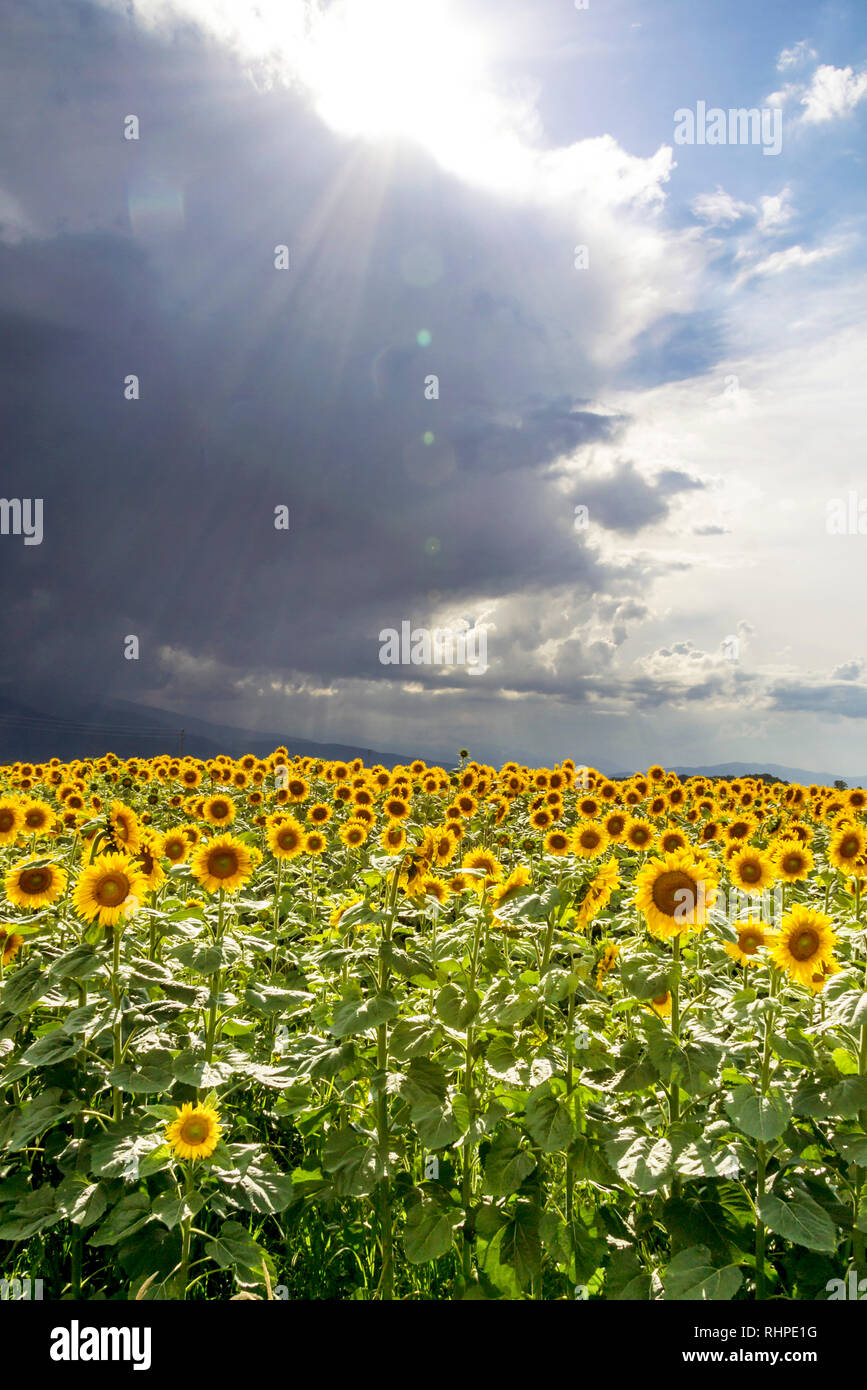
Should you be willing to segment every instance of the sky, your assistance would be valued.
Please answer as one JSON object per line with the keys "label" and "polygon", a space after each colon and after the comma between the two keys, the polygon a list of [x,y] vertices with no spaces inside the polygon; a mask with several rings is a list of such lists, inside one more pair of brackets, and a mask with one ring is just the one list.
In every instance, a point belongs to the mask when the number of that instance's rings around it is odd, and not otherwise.
{"label": "sky", "polygon": [[[867,9],[861,4],[685,0],[368,0],[99,0],[5,0],[0,49],[0,337],[5,499],[42,499],[41,542],[16,534],[12,509],[0,538],[0,692],[52,705],[97,694],[252,729],[449,760],[463,746],[481,761],[547,764],[567,756],[608,770],[749,761],[861,774],[867,766],[867,640],[861,614],[867,572],[865,134],[867,127]],[[403,626],[483,636],[486,663],[383,663],[383,633]]]}

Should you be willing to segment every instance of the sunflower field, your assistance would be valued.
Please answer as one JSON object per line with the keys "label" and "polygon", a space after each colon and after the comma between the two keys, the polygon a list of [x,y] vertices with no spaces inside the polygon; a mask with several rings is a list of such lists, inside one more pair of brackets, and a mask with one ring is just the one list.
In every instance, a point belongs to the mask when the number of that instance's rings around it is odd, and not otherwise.
{"label": "sunflower field", "polygon": [[462,753],[455,768],[312,761],[278,749],[269,757],[101,759],[0,768],[0,1274],[41,1279],[53,1300],[357,1299],[817,1300],[852,1268],[864,1272],[867,1229],[867,996],[862,891],[867,883],[867,792],[751,780],[681,779],[659,767],[620,781],[568,760],[553,768],[481,765]]}

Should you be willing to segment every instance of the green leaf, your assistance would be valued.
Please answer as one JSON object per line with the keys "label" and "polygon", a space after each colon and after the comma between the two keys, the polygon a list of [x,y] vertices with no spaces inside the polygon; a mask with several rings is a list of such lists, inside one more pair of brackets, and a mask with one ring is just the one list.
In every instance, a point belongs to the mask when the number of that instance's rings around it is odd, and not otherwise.
{"label": "green leaf", "polygon": [[61,1183],[56,1192],[58,1210],[75,1224],[85,1228],[99,1220],[106,1210],[108,1199],[105,1189],[100,1183],[90,1182],[83,1174],[72,1174]]}
{"label": "green leaf", "polygon": [[833,1146],[847,1162],[867,1168],[867,1138],[862,1134],[836,1134],[832,1140]]}
{"label": "green leaf", "polygon": [[673,1159],[673,1150],[670,1141],[653,1134],[638,1134],[634,1131],[627,1130],[615,1139],[610,1140],[605,1144],[606,1153],[622,1178],[640,1191],[646,1193],[656,1192],[670,1177]]}
{"label": "green leaf", "polygon": [[144,1158],[164,1144],[164,1134],[161,1130],[141,1134],[141,1125],[127,1121],[118,1126],[111,1126],[105,1133],[91,1140],[91,1169],[96,1175],[122,1178],[129,1182],[140,1178],[140,1166]]}
{"label": "green leaf", "polygon": [[456,1031],[463,1032],[479,1011],[480,997],[475,990],[469,988],[465,994],[453,981],[444,986],[437,996],[435,1003],[435,1008],[438,1015],[446,1025]]}
{"label": "green leaf", "polygon": [[286,990],[260,983],[247,987],[245,994],[245,1005],[255,1012],[267,1017],[276,1016],[287,1018],[308,1011],[315,1001],[315,996],[307,991],[293,990]]}
{"label": "green leaf", "polygon": [[63,1092],[59,1087],[45,1089],[36,1099],[21,1106],[19,1110],[10,1112],[10,1128],[6,1142],[10,1152],[19,1151],[61,1120],[78,1111],[81,1105],[78,1101],[65,1104],[59,1103],[59,1099]]}
{"label": "green leaf", "polygon": [[571,1141],[574,1133],[572,1120],[568,1110],[563,1102],[553,1096],[547,1082],[532,1091],[527,1103],[525,1120],[526,1126],[534,1140],[544,1152],[551,1153],[565,1149]]}
{"label": "green leaf", "polygon": [[568,1151],[569,1162],[575,1177],[609,1187],[615,1185],[617,1180],[616,1175],[607,1160],[600,1143],[592,1141],[587,1135],[578,1134],[572,1142]]}
{"label": "green leaf", "polygon": [[87,1242],[89,1246],[99,1246],[114,1245],[127,1238],[153,1220],[149,1195],[145,1192],[134,1192],[122,1198],[111,1211],[107,1219],[91,1236]]}
{"label": "green leaf", "polygon": [[431,980],[436,980],[436,975],[429,957],[425,954],[417,950],[410,952],[402,950],[389,940],[383,940],[380,946],[380,955],[390,969],[407,979],[421,978]]}
{"label": "green leaf", "polygon": [[736,1150],[726,1145],[714,1145],[706,1139],[700,1139],[689,1144],[678,1153],[674,1161],[675,1171],[687,1177],[708,1177],[735,1178],[741,1170],[741,1162]]}
{"label": "green leaf", "polygon": [[666,1300],[717,1301],[726,1301],[731,1299],[741,1286],[742,1277],[736,1266],[728,1265],[718,1268],[714,1267],[708,1248],[701,1244],[682,1251],[672,1259],[666,1270],[663,1280]]}
{"label": "green leaf", "polygon": [[788,1202],[767,1193],[756,1205],[761,1219],[768,1228],[785,1239],[812,1250],[831,1253],[837,1250],[838,1236],[830,1217],[820,1206],[805,1194],[798,1194]]}
{"label": "green leaf", "polygon": [[521,1134],[514,1126],[506,1124],[498,1129],[484,1160],[484,1191],[491,1196],[505,1197],[516,1191],[536,1167],[536,1161],[532,1154],[521,1147]]}
{"label": "green leaf", "polygon": [[322,1166],[325,1171],[334,1174],[335,1193],[339,1196],[365,1196],[371,1193],[383,1174],[375,1148],[353,1128],[333,1129],[329,1134],[324,1147]]}
{"label": "green leaf", "polygon": [[706,1246],[716,1261],[726,1262],[732,1253],[732,1239],[728,1228],[725,1211],[717,1202],[704,1198],[673,1198],[666,1202],[662,1210],[662,1220],[671,1238],[673,1254],[697,1246]]}
{"label": "green leaf", "polygon": [[261,1215],[274,1215],[286,1210],[294,1196],[292,1178],[288,1175],[281,1173],[275,1162],[266,1151],[258,1151],[243,1173],[239,1181],[228,1185],[232,1198],[238,1206]]}
{"label": "green leaf", "polygon": [[452,1144],[459,1136],[463,1128],[453,1106],[433,1096],[425,1096],[412,1106],[411,1118],[422,1145],[431,1151]]}
{"label": "green leaf", "polygon": [[28,1068],[55,1065],[73,1055],[80,1049],[81,1043],[79,1039],[70,1035],[60,1028],[56,1029],[35,1041],[22,1054],[21,1063]]}
{"label": "green leaf", "polygon": [[204,1252],[222,1267],[232,1270],[239,1285],[243,1288],[250,1288],[264,1283],[263,1263],[266,1267],[272,1284],[276,1283],[276,1271],[272,1257],[254,1240],[245,1227],[232,1220],[223,1222],[219,1235],[206,1243]]}
{"label": "green leaf", "polygon": [[441,1034],[440,1030],[425,1016],[403,1017],[395,1024],[390,1040],[390,1053],[396,1060],[403,1061],[416,1057],[429,1055]]}
{"label": "green leaf", "polygon": [[454,1230],[464,1219],[464,1211],[454,1208],[445,1208],[432,1201],[420,1201],[411,1208],[408,1214],[403,1239],[404,1252],[409,1263],[420,1264],[435,1260],[448,1253],[452,1247]]}
{"label": "green leaf", "polygon": [[784,1132],[792,1115],[792,1108],[784,1093],[780,1089],[763,1096],[750,1085],[744,1085],[736,1088],[725,1102],[725,1110],[737,1128],[751,1137],[766,1142],[776,1139]]}
{"label": "green leaf", "polygon": [[651,952],[641,952],[618,958],[618,965],[625,991],[639,1000],[651,1000],[664,994],[670,989],[672,974],[671,964],[668,959]]}
{"label": "green leaf", "polygon": [[36,961],[28,961],[8,976],[0,992],[0,1005],[3,1011],[18,1015],[26,1011],[28,1007],[42,997],[50,988],[51,980]]}
{"label": "green leaf", "polygon": [[525,1289],[533,1276],[539,1274],[541,1266],[540,1212],[536,1206],[528,1202],[518,1201],[512,1209],[509,1218],[500,1235],[500,1263],[510,1265],[514,1270],[519,1284]]}
{"label": "green leaf", "polygon": [[210,1089],[224,1085],[235,1076],[235,1068],[228,1063],[219,1061],[206,1062],[204,1053],[188,1047],[175,1059],[172,1070],[175,1078],[183,1083],[198,1089]]}
{"label": "green leaf", "polygon": [[168,1190],[153,1202],[153,1214],[171,1230],[186,1218],[195,1216],[207,1200],[202,1192],[195,1192],[178,1194]]}
{"label": "green leaf", "polygon": [[63,1212],[56,1210],[56,1193],[51,1187],[45,1186],[38,1189],[17,1203],[10,1215],[0,1223],[0,1240],[9,1241],[19,1241],[28,1239],[38,1232],[56,1224],[63,1216]]}
{"label": "green leaf", "polygon": [[154,1049],[142,1055],[137,1065],[125,1063],[114,1069],[108,1076],[112,1085],[135,1094],[147,1094],[169,1090],[173,1083],[174,1078],[172,1053],[161,1049]]}
{"label": "green leaf", "polygon": [[393,995],[387,992],[382,992],[364,1000],[350,998],[346,1000],[337,1008],[329,1031],[334,1037],[339,1038],[366,1032],[372,1028],[386,1022],[397,1014],[399,1005]]}

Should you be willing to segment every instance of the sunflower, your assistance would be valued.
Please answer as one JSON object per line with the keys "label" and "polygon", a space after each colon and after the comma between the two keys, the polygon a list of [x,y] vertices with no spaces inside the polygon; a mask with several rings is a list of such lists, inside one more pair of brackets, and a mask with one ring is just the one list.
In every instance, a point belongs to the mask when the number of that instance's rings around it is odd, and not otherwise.
{"label": "sunflower", "polygon": [[330,918],[330,924],[333,928],[339,926],[341,920],[345,912],[351,907],[356,905],[364,900],[362,895],[357,895],[343,902],[333,909]]}
{"label": "sunflower", "polygon": [[[400,853],[406,846],[406,830],[397,822],[392,822],[386,826],[380,837],[380,845],[387,853],[392,854]],[[447,837],[451,841],[451,837]]]}
{"label": "sunflower", "polygon": [[419,896],[433,896],[439,904],[443,904],[450,895],[449,884],[437,876],[428,874],[421,877],[419,881],[418,892]]}
{"label": "sunflower", "polygon": [[466,875],[462,873],[457,873],[450,878],[447,882],[450,890],[453,894],[458,894],[470,891],[473,886],[473,881]]}
{"label": "sunflower", "polygon": [[136,862],[123,854],[111,852],[97,857],[92,864],[83,869],[74,890],[73,903],[77,914],[88,921],[96,920],[101,926],[112,926],[132,915],[138,907],[147,890],[145,878]]}
{"label": "sunflower", "polygon": [[650,849],[655,841],[655,830],[646,820],[636,817],[631,817],[627,825],[624,837],[625,843],[635,850],[646,851]]}
{"label": "sunflower", "polygon": [[156,830],[149,828],[142,835],[139,851],[134,857],[146,881],[147,891],[152,892],[165,880],[165,874],[159,862],[160,858],[163,854],[163,837]]}
{"label": "sunflower", "polygon": [[318,855],[324,851],[326,847],[326,839],[323,834],[317,830],[313,830],[306,835],[304,843],[304,852],[310,854]]}
{"label": "sunflower", "polygon": [[626,813],[618,810],[611,812],[603,818],[602,822],[609,840],[613,843],[619,841],[624,835],[629,818]]}
{"label": "sunflower", "polygon": [[190,848],[190,843],[182,829],[176,829],[166,833],[163,838],[163,855],[173,864],[182,863],[186,858]]}
{"label": "sunflower", "polygon": [[829,843],[828,854],[829,861],[838,869],[844,872],[849,871],[861,860],[867,851],[867,837],[863,828],[857,823],[840,824],[833,832]]}
{"label": "sunflower", "polygon": [[536,829],[541,831],[546,830],[553,824],[554,817],[549,807],[542,806],[532,812],[529,818],[530,824]]}
{"label": "sunflower", "polygon": [[190,871],[206,892],[213,893],[222,890],[232,894],[251,877],[254,866],[254,857],[250,848],[234,835],[227,833],[204,842],[196,849],[191,861]]}
{"label": "sunflower", "polygon": [[814,858],[810,848],[796,840],[783,840],[777,846],[774,852],[774,865],[778,878],[785,882],[794,882],[806,879],[814,867]]}
{"label": "sunflower", "polygon": [[56,902],[65,890],[67,880],[65,871],[56,865],[34,856],[17,864],[6,874],[5,887],[8,900],[18,907],[36,909]]}
{"label": "sunflower", "polygon": [[607,905],[613,893],[619,885],[619,874],[616,860],[612,858],[605,861],[590,882],[579,908],[577,924],[582,931]]}
{"label": "sunflower", "polygon": [[503,874],[502,864],[489,851],[482,849],[476,849],[465,854],[461,863],[461,869],[482,871],[475,880],[475,885],[478,891],[482,891],[483,887],[490,887],[502,880]]}
{"label": "sunflower", "polygon": [[723,829],[723,837],[728,844],[736,843],[745,845],[757,828],[757,822],[754,817],[740,816],[727,824]]}
{"label": "sunflower", "polygon": [[831,927],[831,919],[826,914],[798,903],[783,920],[772,955],[775,964],[798,982],[809,987],[814,974],[821,972],[826,963],[833,963],[833,949],[836,939]]}
{"label": "sunflower", "polygon": [[319,827],[327,823],[331,818],[333,813],[332,808],[325,803],[317,802],[310,806],[306,812],[306,817],[309,822]]}
{"label": "sunflower", "polygon": [[674,829],[670,829],[661,833],[658,842],[663,853],[675,853],[684,850],[688,848],[689,843],[686,837],[681,831]]}
{"label": "sunflower", "polygon": [[833,958],[828,958],[822,961],[821,967],[811,977],[809,984],[810,989],[817,994],[822,992],[827,978],[833,975],[840,973],[840,967]]}
{"label": "sunflower", "polygon": [[227,795],[216,795],[206,799],[203,808],[203,817],[205,821],[212,825],[221,827],[229,825],[234,821],[236,813],[235,802]]}
{"label": "sunflower", "polygon": [[134,812],[123,803],[119,801],[113,801],[109,810],[109,818],[114,838],[124,851],[133,855],[138,849],[140,845],[141,830],[138,819]]}
{"label": "sunflower", "polygon": [[0,960],[4,966],[10,963],[21,948],[24,943],[24,938],[19,934],[14,933],[10,934],[0,927]]}
{"label": "sunflower", "polygon": [[21,808],[23,816],[23,828],[25,834],[40,836],[49,832],[53,823],[54,813],[50,805],[42,799],[34,799],[24,802]]}
{"label": "sunflower", "polygon": [[738,888],[747,892],[761,892],[775,881],[776,876],[774,863],[771,858],[758,849],[747,847],[735,851],[729,864],[729,870],[732,882]]}
{"label": "sunflower", "polygon": [[515,893],[529,885],[531,880],[530,868],[520,863],[511,872],[506,879],[491,889],[490,900],[495,907],[513,897]]}
{"label": "sunflower", "polygon": [[287,816],[271,824],[269,829],[267,838],[269,847],[277,859],[291,859],[302,853],[305,834],[303,827],[294,817]]}
{"label": "sunflower", "polygon": [[341,828],[339,832],[339,837],[344,845],[350,848],[358,847],[366,842],[369,831],[368,826],[362,822],[354,818],[347,821]]}
{"label": "sunflower", "polygon": [[648,1006],[661,1018],[665,1019],[670,1018],[672,1011],[672,1003],[670,991],[665,991],[664,993],[651,999]]}
{"label": "sunflower", "polygon": [[0,846],[8,845],[14,843],[23,828],[24,822],[24,815],[22,806],[18,801],[11,798],[0,798]]}
{"label": "sunflower", "polygon": [[573,852],[582,858],[589,859],[595,858],[603,854],[608,847],[608,839],[605,829],[601,824],[590,821],[578,822],[573,832],[572,843]]}
{"label": "sunflower", "polygon": [[620,945],[616,943],[610,943],[605,946],[597,965],[596,974],[596,988],[600,989],[604,979],[614,966],[620,953]]}
{"label": "sunflower", "polygon": [[664,940],[678,935],[689,927],[701,928],[707,921],[707,910],[712,906],[716,896],[716,883],[712,868],[689,851],[649,860],[635,878],[635,905],[644,914],[649,932]]}
{"label": "sunflower", "polygon": [[176,1157],[183,1160],[196,1160],[210,1157],[216,1148],[223,1132],[218,1113],[214,1106],[206,1102],[193,1104],[188,1102],[176,1110],[176,1118],[170,1122],[165,1131],[166,1141],[171,1145]]}
{"label": "sunflower", "polygon": [[758,964],[760,949],[771,947],[776,937],[764,923],[739,922],[734,925],[739,937],[735,943],[725,943],[724,950],[731,958],[745,967],[749,964]]}
{"label": "sunflower", "polygon": [[572,847],[570,835],[562,830],[556,829],[549,832],[545,839],[545,849],[548,854],[559,857],[568,854]]}

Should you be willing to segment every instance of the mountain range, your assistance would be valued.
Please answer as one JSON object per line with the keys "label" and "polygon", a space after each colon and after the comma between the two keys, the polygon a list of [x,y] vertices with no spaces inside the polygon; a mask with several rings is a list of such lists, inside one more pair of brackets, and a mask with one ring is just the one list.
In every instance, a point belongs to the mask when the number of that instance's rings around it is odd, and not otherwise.
{"label": "mountain range", "polygon": [[[418,749],[411,753],[389,752],[353,744],[322,743],[296,737],[284,730],[264,732],[227,725],[115,698],[63,697],[62,708],[42,693],[17,698],[0,693],[0,763],[29,760],[40,762],[56,756],[65,762],[77,758],[103,756],[108,750],[125,757],[181,752],[204,759],[223,753],[236,758],[248,753],[263,757],[282,744],[293,754],[333,760],[362,757],[368,765],[375,762],[390,767],[423,757],[431,764],[442,764],[442,759]],[[774,763],[733,762],[671,769],[682,777],[699,775],[732,777],[768,773],[784,781],[831,786],[840,778],[850,786],[867,786],[867,778],[828,773]],[[606,775],[620,777],[632,774],[606,770]]]}

